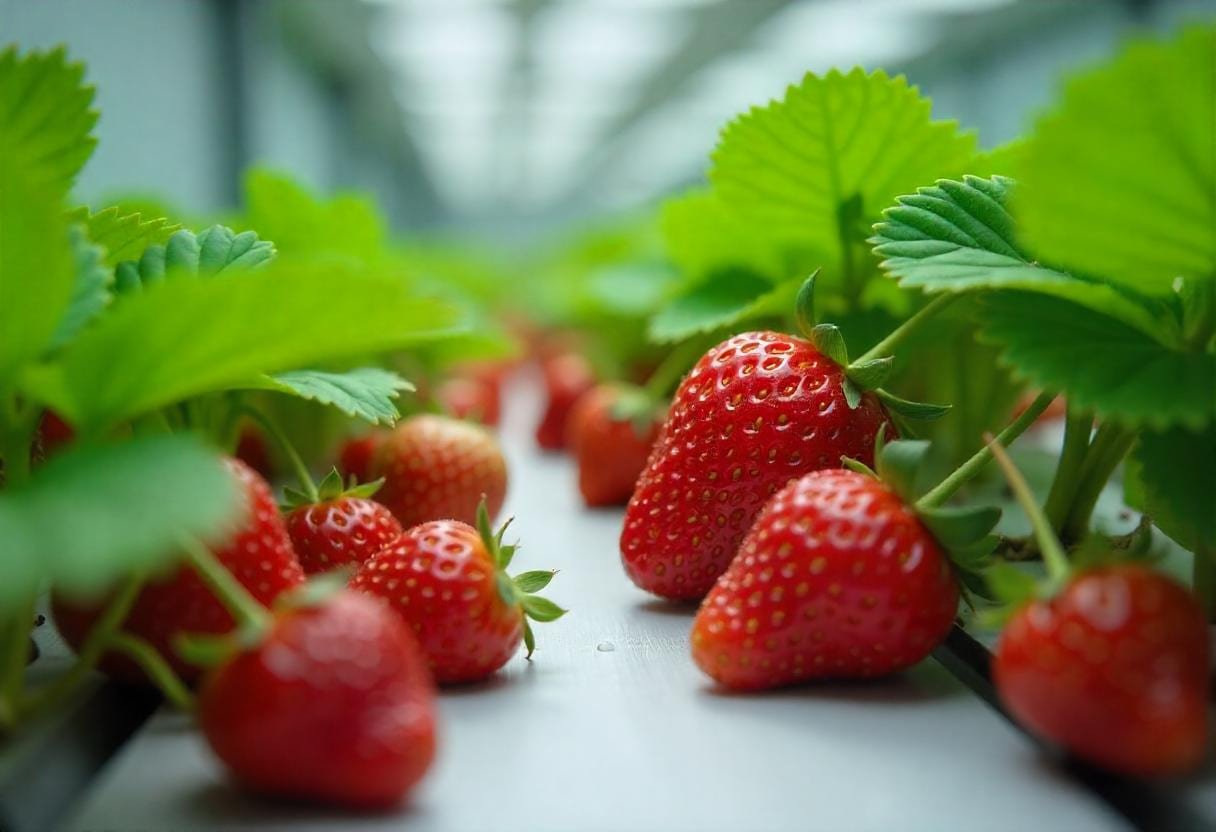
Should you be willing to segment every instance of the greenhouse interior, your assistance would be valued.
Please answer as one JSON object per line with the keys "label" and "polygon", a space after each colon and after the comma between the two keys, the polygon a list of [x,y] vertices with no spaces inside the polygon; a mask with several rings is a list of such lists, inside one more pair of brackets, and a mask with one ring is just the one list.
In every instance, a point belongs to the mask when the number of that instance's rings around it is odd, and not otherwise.
{"label": "greenhouse interior", "polygon": [[1216,832],[1216,10],[1214,0],[0,0],[0,832],[198,830],[405,830],[421,832],[1024,832]]}

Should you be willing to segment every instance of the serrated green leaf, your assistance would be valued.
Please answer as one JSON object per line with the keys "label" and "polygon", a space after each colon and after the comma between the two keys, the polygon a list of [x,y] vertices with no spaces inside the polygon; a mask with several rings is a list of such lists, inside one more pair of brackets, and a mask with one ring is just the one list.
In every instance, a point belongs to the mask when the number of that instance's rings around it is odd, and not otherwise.
{"label": "serrated green leaf", "polygon": [[80,225],[74,225],[68,232],[75,268],[74,287],[71,300],[60,321],[50,346],[53,350],[70,340],[83,327],[104,309],[111,299],[110,286],[112,282],[112,272],[104,263],[104,249],[90,243]]}
{"label": "serrated green leaf", "polygon": [[1062,299],[1022,292],[1000,292],[985,298],[983,340],[1001,346],[1003,360],[1036,389],[1064,391],[1076,407],[1095,411],[1100,418],[1114,419],[1133,427],[1150,426],[1163,429],[1178,424],[1200,429],[1216,416],[1216,354],[1173,350],[1123,322]]}
{"label": "serrated green leaf", "polygon": [[841,206],[858,199],[858,218],[872,217],[899,195],[940,177],[962,174],[974,153],[974,136],[959,133],[954,123],[930,121],[930,103],[900,76],[890,78],[880,70],[869,74],[859,68],[845,74],[835,70],[822,77],[809,73],[799,85],[790,87],[782,100],[748,112],[728,125],[713,156],[710,178],[720,198],[739,214],[774,238],[826,253],[831,262],[841,262],[844,254],[839,223]]}
{"label": "serrated green leaf", "polygon": [[992,595],[996,599],[1004,603],[1014,605],[1027,601],[1034,597],[1037,587],[1034,577],[1024,570],[1011,564],[998,561],[986,571],[985,578]]}
{"label": "serrated green leaf", "polygon": [[714,274],[668,302],[650,321],[649,334],[653,340],[661,342],[674,342],[721,327],[730,326],[756,314],[756,309],[767,309],[773,300],[767,295],[774,290],[767,280],[745,269],[729,269]]}
{"label": "serrated green leaf", "polygon": [[324,255],[346,256],[370,262],[380,257],[385,245],[385,226],[371,200],[351,195],[340,195],[328,200],[320,200],[286,175],[266,170],[253,170],[246,176],[245,189],[248,225],[273,241],[279,250],[289,257]]}
{"label": "serrated green leaf", "polygon": [[72,212],[72,219],[85,223],[89,240],[105,249],[105,263],[112,267],[123,261],[139,259],[148,246],[164,244],[179,227],[163,217],[145,219],[140,213],[122,213],[120,206],[112,206],[95,213],[84,207]]}
{"label": "serrated green leaf", "polygon": [[875,469],[880,479],[887,484],[908,503],[914,502],[917,475],[931,444],[922,440],[898,440],[885,443],[878,452]]}
{"label": "serrated green leaf", "polygon": [[557,619],[564,615],[567,611],[561,608],[552,601],[537,595],[526,595],[519,599],[527,617],[540,622],[549,622]]}
{"label": "serrated green leaf", "polygon": [[84,69],[82,64],[68,62],[63,47],[47,52],[35,51],[20,56],[14,46],[0,51],[0,178],[20,169],[30,189],[36,192],[44,188],[51,195],[62,199],[97,144],[91,133],[99,115],[91,107],[95,89],[83,83]]}
{"label": "serrated green leaf", "polygon": [[250,383],[248,388],[271,390],[333,407],[350,416],[375,424],[392,424],[401,416],[394,402],[401,392],[415,390],[413,385],[393,372],[377,368],[360,368],[341,373],[316,370],[299,370],[262,376]]}
{"label": "serrated green leaf", "polygon": [[79,445],[66,449],[35,471],[27,484],[0,493],[0,539],[5,540],[0,593],[0,607],[6,608],[37,593],[45,580],[70,593],[96,593],[134,570],[152,570],[175,559],[175,542],[183,535],[211,538],[240,507],[236,485],[213,451],[187,435],[137,438],[112,446]]}
{"label": "serrated green leaf", "polygon": [[1200,433],[1178,428],[1163,432],[1143,432],[1132,455],[1131,466],[1138,485],[1127,497],[1129,503],[1148,514],[1159,529],[1191,552],[1203,548],[1216,553],[1216,429],[1216,423]]}
{"label": "serrated green leaf", "polygon": [[997,176],[1016,178],[1029,144],[1026,139],[1018,138],[990,150],[977,153],[975,157],[968,165],[966,171],[969,175],[986,178]]}
{"label": "serrated green leaf", "polygon": [[552,570],[535,570],[516,575],[513,580],[516,586],[521,592],[530,594],[541,591],[549,585],[556,573]]}
{"label": "serrated green leaf", "polygon": [[1073,271],[1098,275],[1145,293],[1168,295],[1177,276],[1216,278],[1216,152],[1216,42],[1216,26],[1191,27],[1169,42],[1134,42],[1112,63],[1076,77],[1066,85],[1059,107],[1038,121],[1022,167],[1022,186],[1014,210],[1025,228],[1027,244],[1038,255]]}
{"label": "serrated green leaf", "polygon": [[1115,288],[1097,281],[1083,280],[1037,264],[1016,238],[1014,221],[1007,208],[1014,181],[1000,176],[987,179],[968,176],[961,181],[941,180],[935,186],[919,188],[915,194],[898,197],[897,205],[884,211],[884,221],[875,226],[874,252],[883,259],[881,267],[898,279],[900,286],[932,293],[973,291],[979,289],[1020,289],[1041,292],[1068,299],[1120,319],[1154,337],[1162,329],[1162,320],[1154,316],[1145,302],[1140,302]]}
{"label": "serrated green leaf", "polygon": [[1001,509],[990,506],[966,506],[962,507],[942,507],[918,510],[918,514],[937,540],[950,550],[959,549],[970,554],[976,554],[967,548],[987,539],[1001,516]]}
{"label": "serrated green leaf", "polygon": [[116,304],[100,321],[67,346],[56,361],[27,375],[26,392],[55,409],[78,428],[104,428],[173,402],[205,393],[243,387],[257,375],[408,346],[435,336],[451,318],[450,310],[440,304],[413,296],[397,277],[328,263],[310,268],[297,264],[288,268],[267,268],[253,276],[225,273],[209,279],[184,275],[148,287]]}
{"label": "serrated green leaf", "polygon": [[698,189],[665,201],[661,210],[660,225],[669,258],[683,274],[700,277],[733,267],[743,269],[758,276],[774,281],[783,275],[783,264],[778,248],[763,232],[741,221],[715,193],[708,189]]}
{"label": "serrated green leaf", "polygon": [[116,287],[122,292],[160,282],[168,275],[179,274],[212,276],[257,268],[267,265],[276,255],[274,245],[251,231],[237,233],[227,227],[216,225],[197,234],[184,229],[173,233],[164,245],[153,245],[146,248],[138,261],[125,261],[116,267]]}

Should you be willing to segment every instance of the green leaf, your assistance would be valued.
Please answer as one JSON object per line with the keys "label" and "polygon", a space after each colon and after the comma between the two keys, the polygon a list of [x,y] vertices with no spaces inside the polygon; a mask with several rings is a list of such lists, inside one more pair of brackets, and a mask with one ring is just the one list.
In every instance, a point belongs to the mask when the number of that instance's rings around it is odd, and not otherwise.
{"label": "green leaf", "polygon": [[369,262],[379,257],[385,244],[385,227],[373,204],[365,198],[349,195],[341,195],[325,201],[318,199],[286,175],[264,170],[253,170],[246,177],[245,188],[248,225],[272,240],[285,256],[295,257],[303,255],[335,255],[352,257]]}
{"label": "green leaf", "polygon": [[146,219],[139,213],[122,213],[120,206],[111,206],[93,214],[85,207],[72,212],[72,219],[86,224],[89,239],[105,249],[105,263],[112,267],[123,261],[138,259],[149,246],[164,244],[179,227],[163,217]]}
{"label": "green leaf", "polygon": [[75,445],[37,469],[25,485],[0,493],[0,537],[5,543],[5,556],[0,567],[0,607],[6,608],[36,594],[46,580],[71,594],[97,593],[133,570],[153,570],[177,558],[175,543],[183,534],[211,539],[240,506],[234,481],[213,452],[188,435],[144,437],[109,446]]}
{"label": "green leaf", "polygon": [[393,372],[377,368],[361,368],[341,373],[312,370],[290,371],[269,376],[262,376],[249,385],[252,389],[272,390],[333,407],[350,416],[375,424],[392,424],[401,416],[394,402],[402,390],[411,391],[415,389],[413,385]]}
{"label": "green leaf", "polygon": [[265,265],[276,256],[274,244],[261,239],[252,231],[237,233],[226,227],[217,225],[197,234],[184,230],[173,233],[165,244],[147,247],[137,263],[133,261],[121,262],[116,269],[116,281],[120,292],[162,281],[167,275],[182,274],[211,276],[226,272],[233,272],[257,268]]}
{"label": "green leaf", "polygon": [[1127,501],[1150,516],[1156,526],[1182,546],[1192,551],[1204,548],[1209,552],[1216,552],[1216,423],[1200,433],[1178,428],[1163,432],[1146,432],[1141,435],[1132,457],[1132,465],[1138,481],[1140,500],[1134,500],[1130,494]]}
{"label": "green leaf", "polygon": [[825,253],[833,263],[844,260],[840,208],[859,198],[858,218],[871,217],[901,194],[940,177],[962,174],[974,152],[974,136],[959,133],[954,123],[930,121],[930,103],[900,75],[892,79],[880,70],[869,74],[859,68],[844,74],[835,70],[822,77],[809,73],[799,85],[790,87],[782,100],[748,112],[728,125],[713,156],[710,178],[719,196],[730,208],[772,237]]}
{"label": "green leaf", "polygon": [[46,188],[48,194],[61,198],[68,192],[76,176],[91,154],[96,143],[91,133],[99,115],[91,107],[95,89],[83,83],[84,65],[67,62],[65,49],[60,48],[47,52],[32,52],[19,56],[14,46],[0,52],[0,180],[20,169],[31,190]]}
{"label": "green leaf", "polygon": [[406,346],[434,337],[452,316],[445,306],[413,296],[397,277],[329,264],[307,268],[298,264],[288,268],[269,268],[252,275],[226,273],[209,279],[184,275],[149,287],[115,304],[108,314],[69,345],[54,362],[28,374],[26,392],[54,408],[78,428],[104,428],[165,405],[205,393],[244,387],[251,378],[314,363],[357,357]]}
{"label": "green leaf", "polygon": [[521,592],[528,594],[538,592],[547,587],[556,574],[556,570],[535,570],[519,574],[514,577],[514,583]]}
{"label": "green leaf", "polygon": [[75,224],[68,232],[75,265],[75,285],[70,303],[58,325],[51,347],[55,348],[67,342],[104,309],[111,299],[110,286],[112,279],[112,271],[104,265],[104,249],[88,241],[81,226]]}
{"label": "green leaf", "polygon": [[660,225],[669,258],[684,275],[704,276],[733,267],[773,280],[783,275],[784,270],[779,250],[774,243],[766,238],[762,230],[747,226],[711,189],[697,189],[665,201],[661,210]]}
{"label": "green leaf", "polygon": [[1061,299],[1022,292],[1000,292],[985,299],[983,339],[1003,347],[1003,360],[1036,389],[1065,392],[1077,407],[1095,411],[1098,417],[1115,419],[1130,426],[1149,426],[1162,429],[1178,424],[1200,429],[1216,415],[1216,354],[1173,350],[1121,321]]}
{"label": "green leaf", "polygon": [[1027,140],[1019,138],[987,151],[980,152],[967,166],[967,173],[973,176],[989,178],[997,175],[1016,178],[1029,144]]}
{"label": "green leaf", "polygon": [[1011,564],[999,561],[986,570],[985,577],[993,597],[1006,604],[1019,604],[1033,598],[1037,590],[1036,582],[1033,576],[1024,570]]}
{"label": "green leaf", "polygon": [[767,295],[774,290],[768,281],[747,270],[735,268],[714,273],[706,280],[668,302],[650,321],[649,335],[652,339],[661,342],[671,342],[683,340],[693,335],[732,325],[769,307],[773,299]]}
{"label": "green leaf", "polygon": [[1038,121],[1022,167],[1022,186],[1014,206],[1031,249],[1039,255],[1073,271],[1096,274],[1148,294],[1167,295],[1178,276],[1216,279],[1216,176],[1216,62],[1216,27],[1199,25],[1168,42],[1141,41],[1130,45],[1114,62],[1070,80],[1058,108]]}
{"label": "green leaf", "polygon": [[1007,288],[1030,290],[1068,299],[1112,316],[1155,337],[1162,325],[1143,302],[1139,302],[1113,287],[1096,281],[1082,280],[1038,264],[1015,237],[1015,223],[1007,208],[1014,181],[998,176],[988,179],[966,176],[963,181],[941,180],[934,186],[919,188],[915,194],[898,197],[897,205],[883,212],[884,221],[875,226],[874,252],[883,259],[882,267],[898,279],[901,287],[935,293]]}
{"label": "green leaf", "polygon": [[536,595],[525,595],[519,600],[527,617],[540,622],[547,622],[555,620],[563,616],[567,611],[561,608],[551,601]]}

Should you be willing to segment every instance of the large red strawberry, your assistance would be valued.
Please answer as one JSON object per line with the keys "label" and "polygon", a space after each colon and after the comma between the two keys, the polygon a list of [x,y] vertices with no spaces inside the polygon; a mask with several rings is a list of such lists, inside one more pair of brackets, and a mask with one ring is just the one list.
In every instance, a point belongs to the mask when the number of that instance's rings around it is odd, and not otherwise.
{"label": "large red strawberry", "polygon": [[450,418],[426,414],[403,420],[381,443],[372,472],[385,480],[376,499],[388,507],[405,528],[431,520],[451,519],[474,523],[480,499],[485,495],[491,516],[497,515],[505,498],[507,483],[507,468],[501,449],[492,435],[481,427]]}
{"label": "large red strawberry", "polygon": [[994,679],[1003,703],[1018,721],[1036,733],[1101,766],[1132,775],[1172,774],[1195,767],[1205,756],[1208,732],[1209,636],[1202,611],[1192,594],[1169,578],[1138,564],[1124,564],[1084,571],[1072,577],[1059,594],[1047,600],[1034,600],[1014,614],[1001,634],[994,662]]}
{"label": "large red strawberry", "polygon": [[395,614],[379,601],[344,591],[318,605],[281,612],[262,641],[230,658],[209,676],[200,694],[198,710],[201,729],[210,746],[239,782],[261,793],[363,808],[386,807],[400,802],[427,771],[434,756],[436,740],[433,686],[416,640]]}
{"label": "large red strawberry", "polygon": [[503,529],[493,535],[484,508],[479,511],[478,529],[454,520],[433,521],[412,528],[396,542],[362,564],[351,583],[352,588],[386,599],[413,629],[426,653],[435,679],[443,684],[481,680],[501,668],[517,651],[522,640],[531,656],[534,645],[529,619],[551,621],[565,613],[550,601],[533,594],[548,585],[554,573],[545,571],[528,572],[510,579],[505,572],[516,547],[502,544]]}
{"label": "large red strawberry", "polygon": [[404,529],[387,507],[371,499],[381,483],[377,482],[344,488],[339,473],[335,470],[309,495],[289,489],[288,502],[291,507],[285,518],[287,529],[298,560],[306,573],[315,574],[348,565],[361,563],[402,534]]}
{"label": "large red strawberry", "polygon": [[[210,548],[218,559],[260,603],[269,604],[282,592],[303,583],[304,574],[294,554],[286,529],[268,484],[245,464],[229,457],[224,462],[243,487],[246,510],[242,523]],[[121,629],[147,641],[163,655],[181,676],[189,681],[198,677],[200,669],[178,658],[173,639],[181,633],[223,633],[232,629],[234,621],[190,566],[181,566],[168,576],[150,581],[141,591]],[[69,644],[79,650],[100,611],[96,605],[83,605],[58,597],[54,599],[54,616],[59,630]],[[143,681],[143,675],[131,661],[108,655],[100,666],[110,674],[131,681]]]}
{"label": "large red strawberry", "polygon": [[658,437],[663,417],[642,391],[617,385],[601,385],[584,394],[575,405],[569,420],[569,444],[577,465],[579,490],[587,506],[608,506],[625,504],[629,499]]}
{"label": "large red strawberry", "polygon": [[541,448],[547,450],[560,450],[566,447],[568,418],[577,400],[595,385],[594,372],[585,358],[576,352],[564,352],[545,359],[541,365],[546,393],[546,405],[536,431],[536,441]]}
{"label": "large red strawberry", "polygon": [[681,599],[701,599],[730,562],[763,504],[789,481],[813,470],[838,467],[844,455],[872,464],[875,437],[882,426],[893,433],[887,414],[873,393],[861,394],[856,407],[850,407],[843,388],[845,370],[802,338],[767,331],[740,334],[714,347],[699,361],[678,388],[660,438],[628,506],[620,545],[626,573],[640,587],[659,596]]}
{"label": "large red strawberry", "polygon": [[946,553],[918,516],[891,488],[870,476],[841,468],[811,472],[780,490],[759,515],[737,555],[701,605],[692,630],[692,654],[699,667],[718,682],[735,689],[762,689],[819,678],[863,678],[891,674],[921,661],[945,637],[955,617],[960,594],[958,582]]}

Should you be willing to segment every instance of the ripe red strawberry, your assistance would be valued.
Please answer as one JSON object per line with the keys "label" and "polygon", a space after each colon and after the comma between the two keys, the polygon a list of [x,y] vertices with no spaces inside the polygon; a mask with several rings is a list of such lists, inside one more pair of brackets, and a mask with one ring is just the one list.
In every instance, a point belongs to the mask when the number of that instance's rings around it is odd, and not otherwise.
{"label": "ripe red strawberry", "polygon": [[389,431],[378,429],[346,440],[339,449],[337,468],[344,479],[348,480],[352,478],[359,482],[368,482],[374,479],[373,472],[375,465],[375,457],[385,438],[389,435]]}
{"label": "ripe red strawberry", "polygon": [[554,573],[545,571],[528,572],[510,579],[505,572],[516,547],[502,544],[503,529],[493,535],[483,506],[479,511],[478,528],[452,520],[431,521],[408,530],[398,541],[363,563],[351,583],[352,588],[386,599],[415,631],[436,680],[442,683],[468,682],[485,678],[503,666],[517,652],[522,638],[530,656],[535,646],[528,620],[553,621],[565,612],[548,600],[532,594],[548,584]]}
{"label": "ripe red strawberry", "polygon": [[404,529],[387,507],[371,499],[381,483],[376,482],[344,489],[340,476],[335,469],[318,487],[315,499],[292,490],[288,492],[290,510],[284,519],[296,555],[306,574],[316,574],[351,564],[360,564],[402,534]]}
{"label": "ripe red strawberry", "polygon": [[764,508],[735,558],[703,602],[692,628],[692,653],[699,667],[722,685],[738,689],[763,689],[819,678],[864,678],[891,674],[921,661],[945,636],[954,620],[960,592],[953,569],[942,548],[910,507],[889,487],[870,476],[843,469],[815,471],[784,487]]}
{"label": "ripe red strawberry", "polygon": [[787,482],[810,471],[838,467],[844,455],[872,465],[875,436],[885,424],[888,437],[895,434],[883,407],[872,393],[863,394],[856,410],[849,407],[842,389],[845,371],[802,338],[770,332],[752,332],[738,335],[712,348],[696,365],[677,390],[661,436],[629,504],[620,544],[626,573],[641,588],[666,598],[701,599],[732,560],[745,533],[766,501]]}
{"label": "ripe red strawberry", "polygon": [[569,420],[569,444],[578,466],[579,489],[586,506],[622,505],[628,502],[658,436],[662,419],[652,403],[640,391],[613,385],[601,385],[584,394],[575,405]]}
{"label": "ripe red strawberry", "polygon": [[434,756],[436,740],[433,686],[416,640],[398,618],[385,605],[356,593],[342,592],[319,605],[280,613],[263,642],[230,658],[208,677],[199,697],[199,722],[209,745],[238,781],[260,793],[364,808],[386,807],[400,802],[427,771]]}
{"label": "ripe red strawberry", "polygon": [[594,373],[588,361],[577,353],[565,352],[547,359],[541,364],[547,398],[546,406],[536,432],[536,441],[541,448],[548,450],[560,450],[566,447],[567,425],[570,413],[579,397],[592,388],[595,383]]}
{"label": "ripe red strawberry", "polygon": [[419,415],[403,421],[383,440],[372,473],[385,479],[377,500],[387,506],[405,528],[431,520],[451,519],[474,523],[480,499],[485,495],[491,516],[497,515],[505,498],[507,483],[506,463],[498,443],[490,433],[478,426],[441,416]]}
{"label": "ripe red strawberry", "polygon": [[500,419],[500,397],[498,387],[494,384],[476,377],[458,377],[446,379],[436,390],[436,398],[445,412],[458,419],[465,419],[489,426],[498,426]]}
{"label": "ripe red strawberry", "polygon": [[1017,611],[1002,632],[995,656],[994,679],[1002,701],[1015,718],[1033,732],[1100,766],[1127,774],[1141,776],[1177,773],[1195,767],[1205,755],[1208,733],[1209,636],[1202,611],[1192,594],[1174,581],[1141,565],[1121,564],[1082,572],[1073,576],[1059,594],[1048,600],[1034,600]]}
{"label": "ripe red strawberry", "polygon": [[[210,546],[216,557],[259,602],[268,605],[282,592],[303,583],[304,577],[267,482],[239,460],[229,458],[224,461],[244,490],[247,513],[239,527],[231,531],[221,544]],[[197,679],[200,670],[179,658],[172,642],[179,633],[225,633],[233,628],[233,618],[189,566],[180,566],[170,576],[150,581],[142,590],[121,629],[147,641],[165,657],[183,679]],[[79,650],[101,609],[95,605],[81,605],[59,597],[54,599],[54,617],[64,640]],[[134,664],[120,657],[107,656],[101,666],[108,674],[130,681],[143,681],[143,674]]]}
{"label": "ripe red strawberry", "polygon": [[269,449],[263,432],[257,427],[253,425],[243,425],[240,431],[234,456],[260,475],[265,478],[272,478],[274,471]]}

